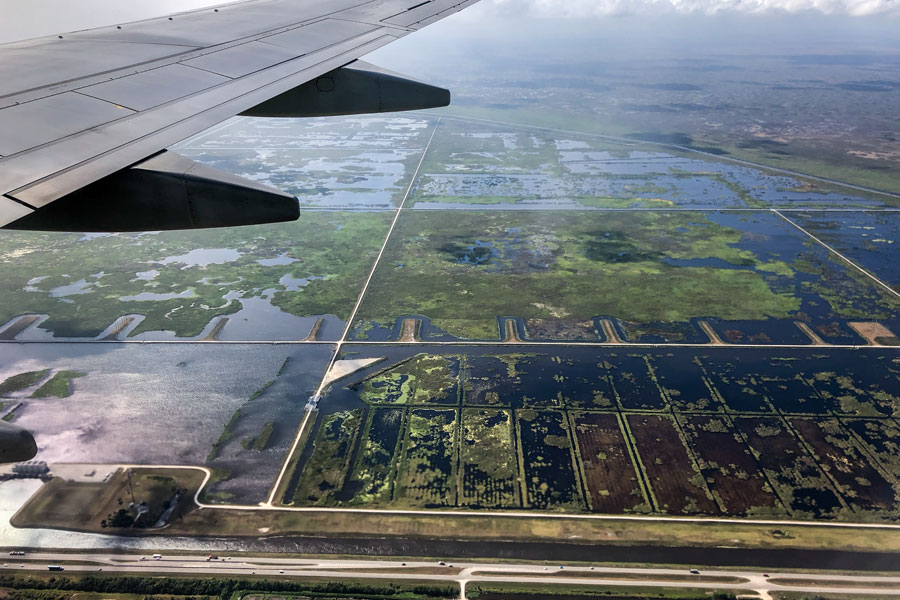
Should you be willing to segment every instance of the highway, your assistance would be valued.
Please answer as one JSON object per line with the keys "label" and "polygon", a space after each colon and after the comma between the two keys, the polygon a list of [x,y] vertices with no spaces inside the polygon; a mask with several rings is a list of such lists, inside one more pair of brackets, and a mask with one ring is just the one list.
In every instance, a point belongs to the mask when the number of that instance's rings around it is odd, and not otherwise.
{"label": "highway", "polygon": [[856,594],[878,596],[900,596],[900,576],[824,574],[730,570],[706,570],[694,575],[686,569],[498,563],[467,562],[444,565],[432,561],[364,560],[330,560],[288,557],[254,557],[238,555],[220,555],[216,560],[208,560],[204,555],[168,554],[154,560],[151,554],[120,554],[101,552],[66,553],[47,551],[17,556],[4,556],[1,571],[46,571],[49,564],[63,565],[65,572],[87,573],[94,572],[125,574],[163,574],[201,576],[252,576],[286,578],[370,579],[391,581],[454,583],[460,586],[460,598],[465,600],[467,587],[481,583],[513,583],[517,584],[643,587],[659,587],[722,590],[769,599],[774,591],[792,591],[816,594]]}

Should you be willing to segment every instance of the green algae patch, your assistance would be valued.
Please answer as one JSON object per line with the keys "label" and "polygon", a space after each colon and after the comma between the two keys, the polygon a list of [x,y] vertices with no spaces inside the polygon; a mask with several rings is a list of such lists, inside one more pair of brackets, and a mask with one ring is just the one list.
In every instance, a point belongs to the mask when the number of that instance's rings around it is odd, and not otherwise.
{"label": "green algae patch", "polygon": [[66,398],[72,395],[73,391],[73,383],[75,379],[85,376],[86,374],[80,371],[65,370],[57,372],[46,382],[31,394],[30,398],[45,398],[49,397]]}

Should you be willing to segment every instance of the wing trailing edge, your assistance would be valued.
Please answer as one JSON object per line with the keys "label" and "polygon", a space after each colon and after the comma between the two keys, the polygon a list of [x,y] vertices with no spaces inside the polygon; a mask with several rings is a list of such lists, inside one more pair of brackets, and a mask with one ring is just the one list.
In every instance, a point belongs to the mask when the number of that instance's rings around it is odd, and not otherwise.
{"label": "wing trailing edge", "polygon": [[105,177],[11,223],[5,228],[22,230],[110,232],[166,230],[223,227],[297,220],[299,216],[299,202],[294,196],[190,160],[171,151],[164,151],[138,164]]}
{"label": "wing trailing edge", "polygon": [[241,113],[245,116],[262,117],[314,117],[415,110],[449,106],[451,97],[449,90],[424,83],[356,59],[349,64],[320,76]]}

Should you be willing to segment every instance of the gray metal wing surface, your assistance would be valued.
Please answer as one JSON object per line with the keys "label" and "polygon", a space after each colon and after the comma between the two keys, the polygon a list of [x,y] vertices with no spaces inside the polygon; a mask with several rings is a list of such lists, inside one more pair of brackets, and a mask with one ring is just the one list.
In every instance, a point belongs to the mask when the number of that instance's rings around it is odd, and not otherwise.
{"label": "gray metal wing surface", "polygon": [[[239,113],[253,114],[253,109],[273,99],[351,63],[359,57],[476,2],[472,0],[250,0],[142,21],[0,45],[0,228],[95,183],[149,159],[171,145]],[[368,89],[374,76],[356,70],[343,77],[358,89]],[[82,194],[78,202],[91,203],[90,196]]]}

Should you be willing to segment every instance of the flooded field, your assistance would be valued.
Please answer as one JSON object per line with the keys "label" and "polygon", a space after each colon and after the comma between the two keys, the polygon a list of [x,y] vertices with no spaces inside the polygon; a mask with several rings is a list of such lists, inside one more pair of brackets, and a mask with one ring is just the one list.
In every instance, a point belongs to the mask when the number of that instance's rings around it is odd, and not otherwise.
{"label": "flooded field", "polygon": [[[204,501],[253,505],[266,499],[294,439],[306,405],[326,371],[335,345],[117,344],[125,341],[338,341],[355,313],[343,358],[384,358],[330,386],[278,500],[291,506],[335,506],[810,518],[873,521],[896,518],[900,485],[900,366],[892,349],[855,346],[900,344],[900,299],[792,224],[789,218],[897,290],[900,280],[891,251],[897,237],[897,219],[877,197],[649,144],[445,119],[391,115],[302,121],[240,119],[178,145],[186,156],[297,194],[305,208],[297,223],[206,231],[97,235],[2,232],[0,243],[0,342],[0,358],[0,416],[35,431],[44,461],[205,465],[214,470]],[[430,346],[431,341],[517,341],[516,346]],[[412,192],[387,240],[395,209],[409,185]],[[572,346],[529,345],[562,340]]]}
{"label": "flooded field", "polygon": [[329,345],[303,346],[166,345],[80,344],[0,344],[0,413],[5,419],[34,432],[40,459],[49,462],[206,465],[216,470],[215,482],[206,493],[208,501],[258,502],[264,499],[298,428],[306,402],[319,383],[333,348]]}
{"label": "flooded field", "polygon": [[502,347],[406,348],[349,345],[343,349],[348,358],[377,357],[386,359],[335,384],[320,403],[320,420],[301,463],[300,483],[283,501],[296,506],[466,507],[482,509],[529,508],[578,512],[779,517],[879,520],[895,518],[900,467],[892,452],[900,442],[900,364],[891,350],[671,349],[667,351],[523,347],[514,352]]}
{"label": "flooded field", "polygon": [[871,211],[865,212],[831,213],[810,211],[808,212],[794,213],[790,216],[796,222],[839,252],[869,271],[896,290],[900,291],[900,267],[896,259],[900,237],[900,213]]}
{"label": "flooded field", "polygon": [[[371,264],[371,256],[382,243],[390,222],[391,213],[308,212],[294,223],[197,231],[99,235],[5,232],[0,237],[0,271],[5,285],[0,290],[0,339],[52,341],[56,339],[148,339],[303,340],[316,328],[319,340],[338,340]],[[19,316],[44,315],[24,329],[16,325]]]}
{"label": "flooded field", "polygon": [[434,125],[434,119],[408,115],[392,117],[365,116],[336,119],[263,119],[241,118],[225,129],[212,134],[203,134],[178,145],[175,150],[189,158],[296,195],[303,206],[334,209],[362,209],[377,210],[392,209],[401,199]]}
{"label": "flooded field", "polygon": [[469,210],[476,208],[547,210],[582,210],[593,207],[605,208],[656,207],[714,208],[824,206],[861,207],[884,207],[884,202],[851,191],[801,180],[686,152],[656,151],[637,142],[616,142],[601,136],[575,136],[566,139],[565,134],[448,119],[441,122],[413,192],[416,209],[454,209]]}
{"label": "flooded field", "polygon": [[706,326],[724,343],[757,344],[866,344],[849,322],[874,322],[897,329],[900,299],[836,257],[775,213],[766,212],[500,212],[423,212],[404,212],[366,294],[355,324],[356,339],[396,339],[398,319],[414,315],[429,317],[429,325],[460,339],[503,339],[503,318],[519,318],[522,339],[600,340],[602,328],[597,319],[611,319],[621,340],[640,342],[708,343]]}

